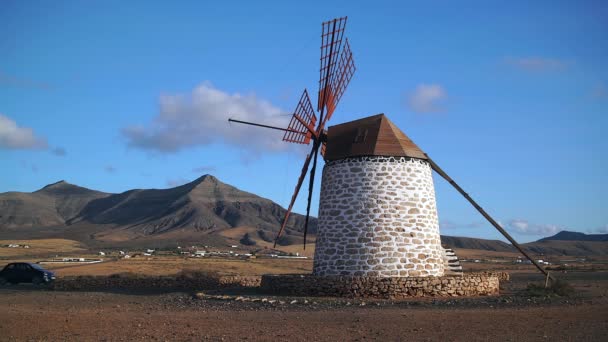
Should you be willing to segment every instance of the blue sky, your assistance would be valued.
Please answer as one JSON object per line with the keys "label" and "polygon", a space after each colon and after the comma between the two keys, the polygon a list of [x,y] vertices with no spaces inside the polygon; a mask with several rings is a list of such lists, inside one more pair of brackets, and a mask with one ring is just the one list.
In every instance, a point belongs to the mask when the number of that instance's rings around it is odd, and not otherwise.
{"label": "blue sky", "polygon": [[[467,1],[456,4],[448,1],[344,2],[163,2],[1,1],[0,8],[0,191],[32,191],[59,180],[111,193],[136,188],[167,188],[209,173],[230,184],[287,205],[303,161],[303,149],[281,142],[281,134],[229,125],[225,119],[231,116],[283,125],[305,87],[314,95],[317,89],[321,21],[348,14],[347,32],[358,70],[329,125],[384,112],[394,122],[522,242],[565,229],[586,232],[608,232],[608,143],[604,137],[608,126],[608,3],[600,1]],[[442,234],[497,238],[498,234],[443,180],[435,178]],[[296,203],[296,211],[305,212],[305,194]],[[316,183],[313,213],[317,208],[320,177]]]}

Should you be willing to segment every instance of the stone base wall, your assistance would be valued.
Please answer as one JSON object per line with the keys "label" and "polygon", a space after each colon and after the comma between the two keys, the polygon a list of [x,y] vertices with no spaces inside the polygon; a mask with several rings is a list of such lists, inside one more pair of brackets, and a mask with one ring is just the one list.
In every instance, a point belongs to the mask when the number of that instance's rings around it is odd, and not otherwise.
{"label": "stone base wall", "polygon": [[478,273],[489,275],[493,275],[497,276],[500,282],[509,281],[510,281],[510,274],[507,272],[497,272],[483,271],[485,272],[480,272]]}
{"label": "stone base wall", "polygon": [[119,290],[207,290],[227,288],[242,288],[259,287],[261,283],[261,276],[230,276],[208,277],[127,277],[105,276],[82,276],[78,277],[60,277],[49,286],[54,290],[75,291]]}
{"label": "stone base wall", "polygon": [[349,158],[326,163],[323,170],[313,274],[321,276],[413,277],[440,276],[444,274],[444,252],[440,242],[439,227],[431,167],[426,161],[412,158],[371,156]]}
{"label": "stone base wall", "polygon": [[497,273],[473,273],[460,276],[426,277],[365,277],[297,275],[266,275],[262,276],[261,286],[264,291],[275,294],[306,296],[334,296],[358,298],[375,298],[396,299],[412,297],[441,297],[464,296],[486,296],[499,294],[499,279],[501,275]]}

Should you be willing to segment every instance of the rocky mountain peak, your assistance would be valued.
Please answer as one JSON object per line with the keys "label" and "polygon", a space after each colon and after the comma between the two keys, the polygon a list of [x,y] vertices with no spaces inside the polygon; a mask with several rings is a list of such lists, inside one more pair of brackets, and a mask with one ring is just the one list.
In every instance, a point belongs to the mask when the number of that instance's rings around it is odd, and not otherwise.
{"label": "rocky mountain peak", "polygon": [[199,184],[202,183],[211,183],[215,184],[222,183],[216,177],[210,174],[206,174],[202,176],[193,181],[194,182]]}
{"label": "rocky mountain peak", "polygon": [[45,189],[49,189],[63,187],[72,185],[64,180],[60,180],[60,181],[46,185],[41,190]]}
{"label": "rocky mountain peak", "polygon": [[75,195],[93,193],[98,193],[103,194],[100,192],[68,183],[64,179],[54,183],[49,184],[38,190],[34,192],[49,195]]}

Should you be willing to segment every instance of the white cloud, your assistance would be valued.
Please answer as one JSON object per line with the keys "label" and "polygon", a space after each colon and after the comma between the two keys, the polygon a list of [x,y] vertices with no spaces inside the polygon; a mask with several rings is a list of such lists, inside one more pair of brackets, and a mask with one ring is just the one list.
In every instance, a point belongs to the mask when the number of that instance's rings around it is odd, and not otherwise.
{"label": "white cloud", "polygon": [[51,150],[51,154],[52,153],[57,156],[65,156],[67,153],[65,149],[65,148],[60,147],[56,147]]}
{"label": "white cloud", "polygon": [[608,224],[604,224],[606,225],[597,228],[590,233],[607,234],[608,234]]}
{"label": "white cloud", "polygon": [[430,113],[443,111],[443,108],[439,105],[447,99],[447,93],[441,85],[437,84],[419,84],[416,88],[409,96],[407,100],[407,104],[409,109],[417,113]]}
{"label": "white cloud", "polygon": [[447,220],[441,220],[439,224],[440,229],[452,229],[457,227],[457,223],[456,225],[454,222]]}
{"label": "white cloud", "polygon": [[529,222],[525,220],[518,219],[514,219],[509,221],[509,226],[514,229],[521,232],[528,230],[529,226]]}
{"label": "white cloud", "polygon": [[449,220],[441,220],[439,225],[441,230],[442,229],[446,229],[465,228],[472,229],[477,228],[481,228],[484,224],[484,222],[477,221],[473,222],[465,223],[460,223]]}
{"label": "white cloud", "polygon": [[203,173],[212,172],[216,171],[216,168],[213,166],[201,166],[192,169],[192,172],[197,173]]}
{"label": "white cloud", "polygon": [[173,153],[185,148],[221,142],[246,149],[251,152],[277,151],[287,149],[289,144],[282,141],[283,132],[263,128],[227,122],[231,118],[282,127],[286,127],[290,118],[282,111],[267,101],[260,99],[253,94],[247,95],[242,95],[238,93],[230,94],[216,88],[208,81],[196,87],[190,94],[160,95],[160,112],[148,125],[130,126],[123,129],[122,133],[127,140],[129,146],[162,153]]}
{"label": "white cloud", "polygon": [[557,225],[549,224],[530,224],[527,220],[519,219],[511,219],[508,223],[506,228],[510,230],[521,234],[532,235],[537,235],[548,236],[557,234],[559,231],[566,230],[562,227]]}
{"label": "white cloud", "polygon": [[538,57],[507,57],[505,59],[505,63],[517,68],[528,71],[553,71],[566,69],[569,63],[558,59]]}
{"label": "white cloud", "polygon": [[23,127],[19,127],[15,121],[4,115],[0,114],[0,148],[11,149],[46,149],[48,146],[46,139],[36,136],[34,132],[31,128]]}

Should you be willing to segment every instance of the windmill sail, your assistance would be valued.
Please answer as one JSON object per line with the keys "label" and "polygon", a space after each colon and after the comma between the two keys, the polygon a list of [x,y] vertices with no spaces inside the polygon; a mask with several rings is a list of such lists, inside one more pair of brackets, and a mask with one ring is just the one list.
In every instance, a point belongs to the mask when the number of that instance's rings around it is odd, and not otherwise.
{"label": "windmill sail", "polygon": [[329,86],[332,78],[336,71],[344,34],[347,17],[343,17],[329,21],[322,24],[320,69],[319,88],[317,110],[321,111],[323,107],[327,105],[326,96],[329,98],[333,96],[331,89]]}
{"label": "windmill sail", "polygon": [[338,104],[353,76],[356,69],[348,40],[346,38],[344,46],[339,58],[336,71],[331,77],[329,86],[330,88],[328,92],[326,107],[327,110],[326,115],[321,125],[322,126],[330,119]]}
{"label": "windmill sail", "polygon": [[303,144],[309,144],[313,134],[315,131],[315,126],[317,119],[309,97],[306,88],[301,97],[292,117],[287,130],[284,135],[283,141],[285,141]]}

